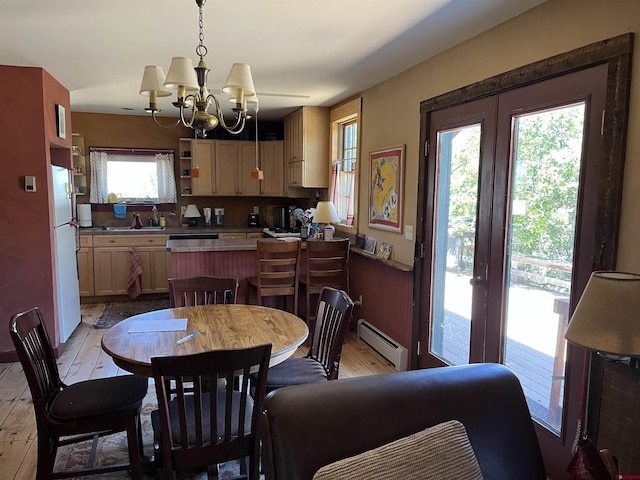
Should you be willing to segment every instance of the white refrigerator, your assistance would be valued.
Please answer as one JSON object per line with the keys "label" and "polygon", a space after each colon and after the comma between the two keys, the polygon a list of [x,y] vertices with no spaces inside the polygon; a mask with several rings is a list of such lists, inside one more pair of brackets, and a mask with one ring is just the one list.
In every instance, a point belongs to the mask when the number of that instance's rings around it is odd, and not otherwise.
{"label": "white refrigerator", "polygon": [[54,216],[55,266],[57,289],[58,316],[60,343],[65,343],[81,321],[78,273],[76,251],[76,236],[77,228],[73,214],[72,187],[70,171],[62,167],[52,166]]}

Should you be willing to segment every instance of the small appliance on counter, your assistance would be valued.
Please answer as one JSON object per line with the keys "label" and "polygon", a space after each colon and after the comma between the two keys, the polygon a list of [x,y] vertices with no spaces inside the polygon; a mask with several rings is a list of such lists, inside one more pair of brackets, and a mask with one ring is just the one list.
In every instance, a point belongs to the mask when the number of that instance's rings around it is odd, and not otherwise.
{"label": "small appliance on counter", "polygon": [[224,208],[214,208],[215,222],[215,226],[218,227],[222,227],[224,223]]}
{"label": "small appliance on counter", "polygon": [[206,227],[210,227],[211,225],[211,221],[212,209],[208,207],[204,207],[206,208],[203,208],[203,212],[205,221],[205,225]]}
{"label": "small appliance on counter", "polygon": [[87,227],[92,227],[92,217],[91,204],[77,204],[76,209],[77,207],[77,219],[80,227],[86,228]]}
{"label": "small appliance on counter", "polygon": [[259,215],[256,213],[250,213],[248,216],[248,226],[251,227],[255,227],[259,226]]}

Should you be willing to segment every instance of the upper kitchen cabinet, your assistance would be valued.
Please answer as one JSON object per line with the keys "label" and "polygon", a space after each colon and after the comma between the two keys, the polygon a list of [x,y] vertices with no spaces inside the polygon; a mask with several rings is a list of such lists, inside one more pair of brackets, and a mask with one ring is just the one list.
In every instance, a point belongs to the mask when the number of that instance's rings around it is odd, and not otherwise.
{"label": "upper kitchen cabinet", "polygon": [[238,195],[247,196],[260,196],[260,181],[256,179],[251,178],[251,171],[256,167],[256,143],[251,141],[215,140],[215,145],[217,188],[216,189],[216,195],[221,196],[234,196]]}
{"label": "upper kitchen cabinet", "polygon": [[285,195],[284,186],[284,142],[280,141],[265,141],[260,143],[260,167],[264,174],[264,178],[260,183],[260,194],[263,196],[281,197]]}
{"label": "upper kitchen cabinet", "polygon": [[329,188],[329,160],[330,124],[329,109],[324,107],[305,106],[287,116],[284,121],[285,135],[284,153],[287,164],[286,170],[287,174],[287,184],[291,187],[318,188]]}
{"label": "upper kitchen cabinet", "polygon": [[180,139],[180,182],[181,194],[184,196],[209,196],[216,195],[215,166],[215,149],[213,141],[209,140],[191,139]]}

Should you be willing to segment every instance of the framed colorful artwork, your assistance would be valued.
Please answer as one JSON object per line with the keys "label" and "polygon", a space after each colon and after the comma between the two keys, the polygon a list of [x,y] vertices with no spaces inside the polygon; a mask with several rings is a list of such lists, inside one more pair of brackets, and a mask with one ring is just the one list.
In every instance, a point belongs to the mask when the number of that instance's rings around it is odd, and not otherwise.
{"label": "framed colorful artwork", "polygon": [[405,146],[402,145],[370,152],[369,216],[369,227],[402,232],[402,213],[404,156]]}

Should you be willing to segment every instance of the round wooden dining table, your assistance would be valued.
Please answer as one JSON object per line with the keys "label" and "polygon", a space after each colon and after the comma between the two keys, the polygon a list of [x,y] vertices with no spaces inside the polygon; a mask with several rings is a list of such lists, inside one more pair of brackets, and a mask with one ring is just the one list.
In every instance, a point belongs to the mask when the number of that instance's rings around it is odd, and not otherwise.
{"label": "round wooden dining table", "polygon": [[[107,330],[102,339],[102,349],[112,357],[117,366],[135,374],[148,377],[152,376],[151,357],[185,355],[220,349],[240,349],[265,344],[272,344],[270,366],[276,365],[292,355],[295,351],[306,339],[309,332],[306,323],[298,317],[286,311],[256,305],[224,304],[173,308],[153,311],[129,317]],[[178,324],[180,319],[186,319],[186,329],[174,330],[166,330],[173,327],[172,320]],[[196,332],[195,336],[188,336]]]}

